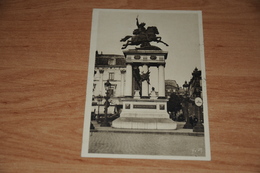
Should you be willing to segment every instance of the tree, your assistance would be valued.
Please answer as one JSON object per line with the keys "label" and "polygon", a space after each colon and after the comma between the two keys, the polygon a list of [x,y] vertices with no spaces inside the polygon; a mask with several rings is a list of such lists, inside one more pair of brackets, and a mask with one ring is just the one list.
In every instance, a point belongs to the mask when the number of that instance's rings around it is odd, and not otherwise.
{"label": "tree", "polygon": [[175,116],[170,118],[176,118],[176,113],[182,109],[181,102],[181,100],[179,96],[177,95],[175,94],[177,93],[172,93],[170,96],[169,101],[167,103],[167,111],[173,113],[173,116]]}

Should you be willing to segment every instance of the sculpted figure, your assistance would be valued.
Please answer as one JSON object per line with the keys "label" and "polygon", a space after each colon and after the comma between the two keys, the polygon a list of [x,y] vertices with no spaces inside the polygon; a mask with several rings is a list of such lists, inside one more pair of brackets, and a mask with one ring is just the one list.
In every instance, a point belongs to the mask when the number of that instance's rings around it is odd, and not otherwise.
{"label": "sculpted figure", "polygon": [[149,49],[159,49],[158,47],[152,46],[151,46],[150,42],[154,41],[155,42],[159,43],[159,42],[164,44],[167,46],[169,45],[161,40],[161,37],[155,35],[159,34],[157,27],[153,26],[151,26],[146,29],[145,26],[147,24],[143,23],[139,23],[139,21],[137,17],[136,19],[136,23],[137,27],[138,28],[133,31],[133,36],[129,35],[126,36],[119,41],[127,43],[123,44],[122,50],[123,49],[127,48],[128,45],[140,45],[140,48]]}
{"label": "sculpted figure", "polygon": [[148,84],[150,84],[150,71],[145,72],[147,73],[142,72],[142,74],[140,76],[142,82],[145,81],[147,81]]}
{"label": "sculpted figure", "polygon": [[133,73],[134,81],[135,90],[141,90],[141,81],[140,83],[141,80],[140,71],[138,67],[139,66],[135,66],[133,69]]}

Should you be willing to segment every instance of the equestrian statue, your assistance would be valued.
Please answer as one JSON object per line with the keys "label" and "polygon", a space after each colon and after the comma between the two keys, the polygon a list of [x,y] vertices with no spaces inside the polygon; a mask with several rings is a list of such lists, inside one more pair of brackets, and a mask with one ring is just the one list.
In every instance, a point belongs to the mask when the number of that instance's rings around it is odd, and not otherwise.
{"label": "equestrian statue", "polygon": [[139,23],[138,18],[137,16],[136,21],[137,29],[134,30],[132,35],[133,36],[129,35],[126,36],[119,41],[127,43],[123,44],[122,50],[123,49],[127,48],[128,45],[140,45],[140,49],[161,49],[159,48],[151,45],[150,42],[154,41],[154,42],[166,44],[164,45],[168,46],[168,44],[162,41],[161,38],[161,37],[155,35],[159,34],[157,27],[153,26],[149,26],[146,30],[145,26],[146,24],[142,22],[143,23]]}

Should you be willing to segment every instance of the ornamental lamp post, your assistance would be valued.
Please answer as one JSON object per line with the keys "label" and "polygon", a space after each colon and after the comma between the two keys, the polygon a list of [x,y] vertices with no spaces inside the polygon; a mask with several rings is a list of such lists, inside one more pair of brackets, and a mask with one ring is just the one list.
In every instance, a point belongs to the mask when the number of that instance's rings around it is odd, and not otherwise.
{"label": "ornamental lamp post", "polygon": [[184,93],[183,97],[184,97],[183,101],[184,105],[184,113],[186,122],[184,126],[183,127],[183,128],[188,129],[192,129],[193,127],[190,122],[189,112],[188,108],[189,98],[188,91],[189,93],[189,85],[186,80],[185,83],[183,85]]}
{"label": "ornamental lamp post", "polygon": [[193,129],[193,132],[204,132],[204,127],[201,121],[202,117],[201,119],[201,110],[203,103],[203,99],[202,101],[201,94],[202,88],[200,83],[201,77],[201,71],[198,71],[196,68],[194,72],[195,82],[195,92],[194,90],[195,98],[195,114],[197,115],[198,121],[196,125]]}
{"label": "ornamental lamp post", "polygon": [[101,123],[101,127],[110,127],[110,123],[108,122],[107,115],[107,111],[109,106],[110,92],[111,84],[108,79],[107,82],[104,84],[106,92],[106,96],[104,97],[105,99],[105,110],[104,108],[105,117],[104,121]]}

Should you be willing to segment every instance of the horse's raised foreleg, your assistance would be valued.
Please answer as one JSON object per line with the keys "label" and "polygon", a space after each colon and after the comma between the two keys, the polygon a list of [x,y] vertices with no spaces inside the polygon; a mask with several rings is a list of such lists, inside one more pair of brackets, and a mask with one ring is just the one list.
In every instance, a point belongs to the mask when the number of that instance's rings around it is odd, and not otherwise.
{"label": "horse's raised foreleg", "polygon": [[128,46],[125,44],[123,44],[123,47],[120,49],[124,49]]}
{"label": "horse's raised foreleg", "polygon": [[124,43],[122,49],[128,48],[126,47],[131,44],[131,41],[128,40],[125,45]]}
{"label": "horse's raised foreleg", "polygon": [[120,42],[124,42],[128,39],[132,37],[133,36],[126,35],[128,36],[126,36],[120,40]]}

